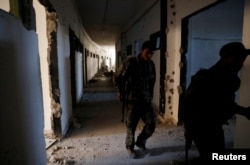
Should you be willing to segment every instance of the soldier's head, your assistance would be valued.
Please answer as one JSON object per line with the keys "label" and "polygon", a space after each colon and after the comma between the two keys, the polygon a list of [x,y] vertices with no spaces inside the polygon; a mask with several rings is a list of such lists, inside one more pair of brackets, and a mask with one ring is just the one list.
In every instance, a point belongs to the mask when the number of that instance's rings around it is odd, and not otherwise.
{"label": "soldier's head", "polygon": [[153,55],[154,45],[151,41],[145,41],[142,46],[141,49],[141,58],[146,61],[150,59],[151,59],[152,55]]}
{"label": "soldier's head", "polygon": [[239,70],[241,69],[245,60],[248,55],[250,55],[250,50],[245,48],[245,46],[240,42],[232,42],[225,44],[220,50],[220,54],[221,60],[223,63],[223,64],[232,69]]}

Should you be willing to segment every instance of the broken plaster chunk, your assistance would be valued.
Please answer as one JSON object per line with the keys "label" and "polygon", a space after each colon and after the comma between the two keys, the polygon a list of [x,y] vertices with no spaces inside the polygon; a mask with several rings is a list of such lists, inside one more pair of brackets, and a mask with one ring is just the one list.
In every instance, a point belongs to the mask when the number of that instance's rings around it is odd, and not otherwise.
{"label": "broken plaster chunk", "polygon": [[49,162],[54,163],[56,163],[56,160],[54,156],[52,156],[49,158]]}
{"label": "broken plaster chunk", "polygon": [[51,105],[52,109],[52,114],[53,112],[54,117],[59,118],[61,117],[61,108],[60,104],[55,102],[56,101],[52,101]]}
{"label": "broken plaster chunk", "polygon": [[61,147],[58,146],[54,146],[53,148],[53,152],[58,151]]}
{"label": "broken plaster chunk", "polygon": [[58,147],[56,146],[54,146],[53,151],[57,151],[58,149]]}
{"label": "broken plaster chunk", "polygon": [[60,96],[60,89],[55,89],[54,92],[55,95]]}
{"label": "broken plaster chunk", "polygon": [[65,158],[63,161],[63,164],[66,165],[74,165],[75,163],[75,161],[73,160],[69,160]]}

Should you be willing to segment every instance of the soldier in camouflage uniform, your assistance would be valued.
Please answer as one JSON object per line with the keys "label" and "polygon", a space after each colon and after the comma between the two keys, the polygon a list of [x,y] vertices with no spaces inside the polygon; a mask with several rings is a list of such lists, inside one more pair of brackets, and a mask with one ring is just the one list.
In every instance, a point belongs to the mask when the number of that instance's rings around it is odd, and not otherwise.
{"label": "soldier in camouflage uniform", "polygon": [[[153,96],[153,90],[155,82],[155,65],[151,59],[152,55],[153,45],[150,41],[145,41],[142,46],[141,53],[137,56],[132,56],[128,58],[125,61],[118,72],[115,79],[116,85],[118,89],[118,100],[121,96],[125,97],[127,104],[127,115],[126,122],[127,132],[126,143],[126,148],[129,154],[130,158],[137,158],[138,156],[134,149],[134,145],[136,145],[144,155],[148,155],[149,153],[145,147],[146,141],[153,133],[155,129],[156,120],[154,111],[152,107],[151,103]],[[141,118],[145,124],[142,131],[137,138],[135,143],[135,131],[138,123]]]}

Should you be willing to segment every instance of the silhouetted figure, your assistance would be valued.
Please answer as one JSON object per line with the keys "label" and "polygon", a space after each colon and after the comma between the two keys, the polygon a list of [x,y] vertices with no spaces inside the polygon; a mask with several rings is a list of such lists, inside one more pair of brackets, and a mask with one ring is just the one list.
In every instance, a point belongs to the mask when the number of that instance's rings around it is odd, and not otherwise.
{"label": "silhouetted figure", "polygon": [[[142,44],[141,53],[137,56],[131,56],[126,60],[124,62],[117,74],[116,81],[116,85],[118,88],[118,99],[121,100],[121,95],[125,100],[127,109],[126,110],[127,114],[126,119],[127,134],[126,139],[126,148],[129,154],[130,158],[137,158],[138,156],[134,149],[135,144],[145,156],[150,154],[146,148],[146,141],[153,133],[155,129],[156,117],[153,109],[151,103],[153,96],[153,90],[155,82],[155,65],[151,59],[152,55],[153,45],[150,41],[147,41]],[[135,143],[135,133],[137,125],[140,119],[145,123],[142,131],[137,138]]]}
{"label": "silhouetted figure", "polygon": [[246,49],[242,43],[238,42],[232,42],[223,46],[220,51],[220,60],[209,69],[203,69],[199,71],[192,77],[190,86],[188,88],[185,94],[184,103],[184,115],[185,135],[187,142],[186,147],[190,147],[192,140],[198,149],[202,160],[211,160],[211,153],[216,152],[221,152],[225,151],[224,132],[222,126],[236,114],[240,114],[250,119],[250,107],[246,108],[239,105],[235,102],[235,92],[240,88],[240,79],[238,74],[243,65],[243,63],[250,51]]}

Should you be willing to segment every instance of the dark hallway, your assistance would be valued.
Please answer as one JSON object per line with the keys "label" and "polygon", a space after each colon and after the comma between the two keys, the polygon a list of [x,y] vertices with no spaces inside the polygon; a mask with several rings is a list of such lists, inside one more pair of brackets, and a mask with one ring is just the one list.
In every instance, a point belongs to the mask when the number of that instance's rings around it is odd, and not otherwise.
{"label": "dark hallway", "polygon": [[[77,120],[76,125],[72,125],[67,135],[64,139],[58,141],[47,150],[48,165],[56,165],[65,163],[77,165],[81,165],[85,164],[90,165],[133,165],[131,164],[140,165],[140,164],[147,165],[158,165],[177,164],[177,161],[184,161],[185,156],[183,130],[182,126],[174,126],[164,123],[158,122],[156,130],[152,137],[148,141],[147,145],[151,153],[150,157],[142,157],[138,159],[129,159],[124,146],[126,131],[124,123],[120,122],[121,116],[120,103],[116,99],[116,90],[112,84],[111,77],[100,74],[89,83],[85,89],[81,103],[74,111],[75,117]],[[232,131],[231,127],[227,126],[225,131],[227,136],[228,146],[232,146],[232,136],[231,138]],[[197,152],[194,146],[189,152],[189,158],[197,156]],[[140,123],[137,129],[137,134],[141,128],[142,130],[143,123]]]}
{"label": "dark hallway", "polygon": [[[1,135],[1,164],[10,165],[55,165],[68,164],[109,165],[148,164],[153,165],[174,164],[178,161],[183,161],[185,157],[183,128],[179,119],[182,93],[188,85],[193,74],[201,68],[206,68],[219,58],[219,47],[227,42],[240,41],[249,49],[250,45],[250,0],[193,0],[189,1],[159,0],[83,0],[66,0],[62,1],[48,0],[2,0],[0,4],[0,71],[1,79],[0,83]],[[116,91],[109,76],[100,74],[94,77],[101,67],[116,72],[118,67],[127,56],[137,56],[140,51],[140,47],[145,40],[153,40],[155,44],[152,59],[156,67],[156,79],[152,102],[159,115],[157,127],[152,137],[148,140],[147,147],[152,153],[150,157],[144,157],[134,160],[129,159],[125,148],[126,126],[121,121],[121,103],[116,100]],[[227,142],[227,146],[235,148],[250,148],[250,120],[236,115],[236,119],[231,121],[229,125],[225,125],[225,135]],[[250,106],[250,73],[250,58],[248,57],[239,76],[242,81],[236,101],[243,106]],[[198,154],[194,145],[190,152],[190,159]],[[137,136],[144,123],[140,123],[136,131]],[[218,116],[215,112],[207,116]],[[184,60],[187,67],[183,70]],[[215,122],[210,119],[209,123]]]}

